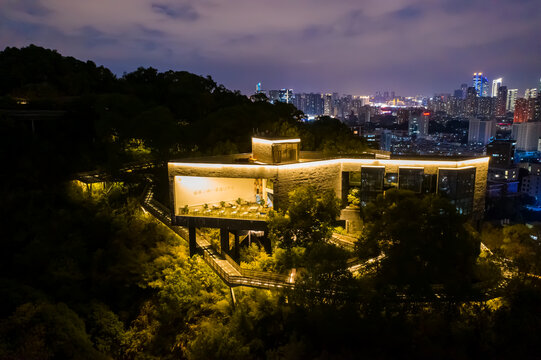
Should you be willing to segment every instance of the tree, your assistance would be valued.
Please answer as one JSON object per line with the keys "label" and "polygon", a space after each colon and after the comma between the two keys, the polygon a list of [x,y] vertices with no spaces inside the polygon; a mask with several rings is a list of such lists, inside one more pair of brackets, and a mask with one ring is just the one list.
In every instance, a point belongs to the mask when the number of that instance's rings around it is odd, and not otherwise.
{"label": "tree", "polygon": [[303,186],[289,193],[289,203],[286,212],[274,214],[269,225],[271,233],[278,241],[279,246],[285,248],[289,248],[293,246],[300,246],[308,248],[329,238],[332,231],[332,227],[340,213],[340,201],[331,190],[320,191],[312,186]]}
{"label": "tree", "polygon": [[364,210],[365,227],[362,236],[357,245],[358,256],[362,258],[370,258],[382,253],[386,256],[382,261],[378,277],[383,286],[393,286],[402,291],[418,294],[428,294],[432,292],[432,284],[443,284],[445,290],[450,294],[457,294],[469,287],[475,279],[474,273],[476,261],[479,254],[479,241],[468,228],[464,218],[457,213],[455,207],[447,200],[434,195],[420,197],[410,191],[396,190],[388,190],[385,195],[379,195],[375,202],[368,204]]}
{"label": "tree", "polygon": [[517,224],[501,228],[497,228],[487,225],[483,228],[482,235],[483,242],[493,251],[498,255],[511,259],[521,272],[530,272],[541,273],[541,246],[538,240],[539,233],[537,226],[531,229],[522,224]]}
{"label": "tree", "polygon": [[295,267],[304,266],[308,255],[315,246],[330,238],[333,226],[340,212],[340,201],[331,189],[321,191],[312,186],[303,186],[289,193],[289,203],[286,211],[271,213],[269,224],[269,235],[274,248],[274,257],[277,263],[277,268],[283,270]]}

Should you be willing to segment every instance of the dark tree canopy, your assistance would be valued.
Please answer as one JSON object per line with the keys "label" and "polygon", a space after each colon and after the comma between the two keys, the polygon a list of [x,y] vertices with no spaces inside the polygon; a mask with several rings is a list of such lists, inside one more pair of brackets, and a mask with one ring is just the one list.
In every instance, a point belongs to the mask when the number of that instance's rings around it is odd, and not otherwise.
{"label": "dark tree canopy", "polygon": [[430,292],[431,286],[442,283],[447,291],[453,293],[468,288],[474,280],[474,270],[480,247],[479,241],[467,227],[464,217],[458,214],[455,207],[448,200],[435,196],[426,196],[420,197],[412,192],[400,190],[388,190],[384,196],[380,195],[374,202],[368,204],[363,211],[363,217],[365,228],[358,245],[358,255],[367,258],[384,254],[379,275],[383,283],[394,285],[403,290],[418,293]]}

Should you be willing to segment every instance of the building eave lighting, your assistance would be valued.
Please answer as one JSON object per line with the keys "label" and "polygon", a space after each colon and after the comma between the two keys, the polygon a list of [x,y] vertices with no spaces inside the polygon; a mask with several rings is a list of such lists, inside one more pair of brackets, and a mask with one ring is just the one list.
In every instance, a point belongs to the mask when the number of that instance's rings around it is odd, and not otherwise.
{"label": "building eave lighting", "polygon": [[252,137],[252,142],[254,143],[267,144],[272,144],[291,143],[300,143],[301,140],[299,139],[279,139],[273,140],[260,138]]}

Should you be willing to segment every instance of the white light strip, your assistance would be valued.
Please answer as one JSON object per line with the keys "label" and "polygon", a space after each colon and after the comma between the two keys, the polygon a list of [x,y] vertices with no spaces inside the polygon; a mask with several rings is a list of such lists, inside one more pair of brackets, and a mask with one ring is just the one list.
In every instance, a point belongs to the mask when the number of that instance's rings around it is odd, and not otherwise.
{"label": "white light strip", "polygon": [[489,157],[484,157],[468,160],[456,161],[434,160],[399,160],[377,159],[347,159],[347,158],[327,160],[318,160],[299,163],[270,165],[248,164],[224,164],[202,163],[171,162],[167,165],[174,167],[204,168],[213,169],[266,169],[270,170],[285,169],[293,169],[311,167],[316,167],[339,164],[342,165],[356,165],[376,167],[394,166],[413,167],[439,166],[444,167],[453,167],[460,168],[471,167],[484,163],[488,165]]}
{"label": "white light strip", "polygon": [[288,139],[272,140],[260,138],[252,137],[252,143],[270,144],[289,143],[300,143],[301,140],[299,139]]}

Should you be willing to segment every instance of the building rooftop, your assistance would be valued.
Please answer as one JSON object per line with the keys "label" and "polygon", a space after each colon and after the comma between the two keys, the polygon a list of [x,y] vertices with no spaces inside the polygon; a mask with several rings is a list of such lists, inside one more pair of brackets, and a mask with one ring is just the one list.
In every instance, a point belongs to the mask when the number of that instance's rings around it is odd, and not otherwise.
{"label": "building rooftop", "polygon": [[[380,157],[378,153],[370,153],[347,155],[329,155],[321,152],[301,151],[299,161],[301,163],[329,160],[338,159],[368,159],[391,160],[409,160],[432,161],[436,160],[441,161],[461,161],[477,159],[485,156],[454,156],[450,157],[423,155],[395,155]],[[171,163],[189,163],[220,164],[236,164],[240,165],[245,164],[263,164],[252,158],[252,153],[243,153],[239,154],[211,156],[185,158],[177,159],[168,161]],[[274,164],[278,166],[287,164]]]}

